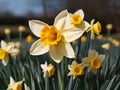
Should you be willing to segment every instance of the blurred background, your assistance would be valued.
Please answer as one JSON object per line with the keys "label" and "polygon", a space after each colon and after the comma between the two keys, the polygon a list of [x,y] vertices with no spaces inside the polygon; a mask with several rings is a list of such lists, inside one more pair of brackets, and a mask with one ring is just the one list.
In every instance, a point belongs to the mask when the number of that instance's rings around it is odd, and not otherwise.
{"label": "blurred background", "polygon": [[[103,29],[102,33],[105,34],[107,33],[106,29],[106,25],[108,24],[112,24],[113,26],[111,33],[120,33],[120,0],[0,0],[0,29],[1,37],[4,37],[4,35],[2,34],[5,28],[9,28],[14,32],[16,32],[19,25],[23,25],[27,28],[29,29],[29,28],[28,25],[28,20],[32,19],[36,19],[41,20],[49,24],[52,24],[56,15],[61,11],[65,9],[68,9],[69,12],[73,13],[77,10],[82,8],[85,14],[85,20],[89,22],[93,19],[97,20],[95,21],[100,21],[102,25],[102,29]],[[30,33],[30,32],[28,29],[28,32],[26,33]]]}

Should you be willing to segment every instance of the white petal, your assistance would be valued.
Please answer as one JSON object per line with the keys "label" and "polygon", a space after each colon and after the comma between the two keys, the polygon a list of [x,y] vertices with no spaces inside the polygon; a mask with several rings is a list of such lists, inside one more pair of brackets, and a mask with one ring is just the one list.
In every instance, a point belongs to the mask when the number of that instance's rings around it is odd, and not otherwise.
{"label": "white petal", "polygon": [[2,48],[6,49],[8,45],[3,39],[1,42],[1,48]]}
{"label": "white petal", "polygon": [[82,18],[83,19],[84,17],[84,13],[82,9],[78,10],[74,13],[76,14],[79,14]]}
{"label": "white petal", "polygon": [[45,64],[42,64],[40,65],[43,70],[45,70],[47,67],[47,62],[45,60]]}
{"label": "white petal", "polygon": [[56,16],[54,21],[54,25],[56,25],[59,20],[67,16],[68,11],[66,10],[61,11],[57,16]]}
{"label": "white petal", "polygon": [[87,30],[90,26],[90,24],[88,22],[84,21],[83,21],[80,23],[81,24],[76,27],[82,30]]}
{"label": "white petal", "polygon": [[77,64],[76,60],[75,62],[74,60],[72,63],[73,66]]}
{"label": "white petal", "polygon": [[15,83],[14,79],[10,76],[10,83],[11,85]]}
{"label": "white petal", "polygon": [[3,65],[6,66],[8,64],[9,58],[7,55],[6,58],[2,60]]}
{"label": "white petal", "polygon": [[30,90],[30,88],[25,84],[24,83],[25,90]]}
{"label": "white petal", "polygon": [[39,55],[47,53],[49,49],[49,46],[45,46],[40,40],[41,39],[37,40],[38,41],[34,42],[30,49],[30,54],[33,55]]}
{"label": "white petal", "polygon": [[105,59],[105,55],[100,54],[99,56],[98,56],[101,61],[103,61]]}
{"label": "white petal", "polygon": [[71,70],[72,66],[73,65],[68,65],[68,69]]}
{"label": "white petal", "polygon": [[16,55],[20,52],[19,49],[14,48],[14,49],[9,50],[8,54],[9,53],[12,55]]}
{"label": "white petal", "polygon": [[56,63],[60,63],[62,61],[63,55],[63,54],[59,52],[56,46],[50,46],[50,51],[49,49],[50,56]]}
{"label": "white petal", "polygon": [[33,33],[34,34],[38,37],[40,37],[40,33],[43,27],[47,25],[49,25],[41,21],[37,20],[30,20],[29,22],[29,26],[30,28]]}
{"label": "white petal", "polygon": [[7,50],[8,52],[13,50],[11,49],[14,49],[15,45],[13,44],[14,45],[9,45],[7,46]]}
{"label": "white petal", "polygon": [[94,50],[90,50],[88,56],[90,57],[94,57],[98,56],[98,52]]}
{"label": "white petal", "polygon": [[63,41],[62,41],[56,46],[57,48],[56,47],[57,51],[58,51],[62,54],[64,55],[62,56],[65,56],[69,58],[75,58],[75,54],[73,49],[71,45],[70,44],[70,43]]}
{"label": "white petal", "polygon": [[66,30],[62,31],[62,33],[64,37],[67,42],[71,42],[81,37],[84,32],[85,31],[75,28],[74,29]]}
{"label": "white petal", "polygon": [[65,22],[65,18],[63,18],[59,20],[56,24],[57,25],[54,25],[57,29],[61,31],[62,30],[64,29]]}
{"label": "white petal", "polygon": [[67,75],[67,76],[71,76],[72,74],[71,70]]}
{"label": "white petal", "polygon": [[68,12],[65,22],[64,29],[70,29],[72,27],[71,22],[71,15],[73,14],[69,13]]}

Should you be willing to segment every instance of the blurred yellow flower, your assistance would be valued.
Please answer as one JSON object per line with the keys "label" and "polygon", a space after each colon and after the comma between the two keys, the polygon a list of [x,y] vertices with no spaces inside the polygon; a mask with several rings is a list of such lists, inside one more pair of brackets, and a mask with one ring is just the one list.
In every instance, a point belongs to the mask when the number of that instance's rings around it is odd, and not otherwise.
{"label": "blurred yellow flower", "polygon": [[27,43],[28,42],[32,42],[33,40],[33,39],[32,35],[28,35],[26,38]]}
{"label": "blurred yellow flower", "polygon": [[11,30],[9,28],[5,28],[4,31],[4,32],[6,35],[11,33]]}
{"label": "blurred yellow flower", "polygon": [[90,51],[89,52],[88,57],[83,58],[82,62],[84,67],[88,67],[88,71],[92,71],[95,75],[96,74],[98,69],[101,67],[102,63],[103,59],[104,61],[105,55],[101,54],[98,54],[98,52],[94,50]]}
{"label": "blurred yellow flower", "polygon": [[120,42],[118,40],[114,39],[113,38],[112,42],[116,47],[120,46]]}
{"label": "blurred yellow flower", "polygon": [[112,30],[113,26],[113,25],[109,23],[109,24],[106,25],[106,29],[108,30]]}
{"label": "blurred yellow flower", "polygon": [[18,82],[15,82],[13,78],[11,76],[10,79],[10,84],[8,86],[7,90],[22,90],[22,86],[23,80]]}
{"label": "blurred yellow flower", "polygon": [[73,61],[71,65],[68,65],[68,69],[71,71],[68,73],[68,76],[71,76],[72,75],[74,79],[77,75],[78,76],[83,74],[83,68],[81,64],[79,64],[75,61]]}
{"label": "blurred yellow flower", "polygon": [[79,30],[73,30],[73,28],[67,26],[67,28],[65,28],[65,24],[68,13],[67,10],[64,10],[58,14],[55,19],[54,24],[55,25],[50,26],[47,24],[43,22],[36,20],[30,20],[29,22],[29,26],[31,30],[33,33],[34,34],[38,37],[40,37],[40,39],[33,43],[33,44],[30,49],[30,54],[33,55],[41,55],[47,53],[49,51],[50,56],[56,63],[60,63],[63,57],[65,56],[69,58],[75,58],[75,54],[73,49],[70,43],[71,42],[79,38],[83,33],[83,31]]}
{"label": "blurred yellow flower", "polygon": [[87,37],[88,36],[85,35],[81,36],[81,40],[82,42],[86,42],[87,41]]}
{"label": "blurred yellow flower", "polygon": [[18,27],[19,32],[24,32],[26,29],[26,27],[21,25],[19,26]]}
{"label": "blurred yellow flower", "polygon": [[5,65],[6,66],[8,62],[9,58],[9,54],[14,56],[15,55],[19,53],[19,49],[15,48],[14,44],[11,45],[10,43],[10,45],[4,41],[2,39],[1,43],[0,54],[0,58],[2,61],[3,65]]}
{"label": "blurred yellow flower", "polygon": [[110,43],[106,43],[102,45],[102,49],[103,48],[107,50],[111,49],[110,48]]}
{"label": "blurred yellow flower", "polygon": [[100,33],[97,37],[97,39],[101,40],[102,38],[103,40],[103,35],[101,34]]}
{"label": "blurred yellow flower", "polygon": [[55,69],[53,65],[52,64],[48,64],[48,66],[46,61],[45,64],[41,64],[41,69],[42,67],[44,74],[44,78],[45,76],[46,71],[47,72],[49,77],[53,76],[55,72]]}

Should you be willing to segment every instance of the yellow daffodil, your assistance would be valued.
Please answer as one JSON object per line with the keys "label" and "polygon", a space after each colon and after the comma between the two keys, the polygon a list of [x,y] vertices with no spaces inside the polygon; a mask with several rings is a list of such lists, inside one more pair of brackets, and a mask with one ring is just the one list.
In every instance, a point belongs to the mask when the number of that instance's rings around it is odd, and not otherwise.
{"label": "yellow daffodil", "polygon": [[102,45],[102,49],[103,48],[107,50],[111,49],[110,48],[110,43],[106,43]]}
{"label": "yellow daffodil", "polygon": [[106,25],[106,29],[108,30],[112,30],[113,26],[111,23],[110,23]]}
{"label": "yellow daffodil", "polygon": [[103,35],[101,34],[100,33],[97,37],[97,39],[101,40],[102,38],[103,40]]}
{"label": "yellow daffodil", "polygon": [[65,27],[64,25],[65,29],[73,28],[73,30],[80,30],[83,34],[84,32],[84,31],[88,29],[90,25],[89,24],[89,23],[83,20],[84,18],[84,13],[82,9],[77,10],[74,14],[69,13],[66,18]]}
{"label": "yellow daffodil", "polygon": [[30,35],[29,34],[26,38],[27,43],[28,42],[32,42],[33,41],[33,37]]}
{"label": "yellow daffodil", "polygon": [[82,42],[86,42],[87,41],[87,37],[88,36],[85,35],[81,36],[81,40]]}
{"label": "yellow daffodil", "polygon": [[20,50],[16,48],[15,49],[14,44],[10,45],[4,41],[2,39],[1,43],[0,54],[0,58],[2,61],[3,65],[7,65],[9,58],[9,54],[12,55],[16,55],[19,51]]}
{"label": "yellow daffodil", "polygon": [[120,46],[120,42],[118,40],[114,39],[113,38],[112,42],[116,47]]}
{"label": "yellow daffodil", "polygon": [[88,67],[88,71],[92,71],[95,75],[96,74],[98,69],[102,66],[102,61],[103,61],[105,57],[106,56],[102,54],[98,54],[98,52],[94,50],[90,51],[89,52],[88,57],[83,58],[82,62],[83,60],[82,64],[83,62],[84,67]]}
{"label": "yellow daffodil", "polygon": [[20,32],[24,32],[26,29],[26,27],[22,25],[18,26],[19,33]]}
{"label": "yellow daffodil", "polygon": [[15,82],[13,78],[11,76],[10,79],[10,84],[8,86],[7,90],[22,90],[22,86],[23,80],[18,82]]}
{"label": "yellow daffodil", "polygon": [[74,50],[73,49],[69,42],[71,42],[79,38],[83,33],[82,31],[78,30],[73,30],[72,28],[66,29],[64,25],[65,25],[65,21],[68,14],[67,10],[63,10],[61,13],[56,16],[54,23],[54,25],[49,26],[49,25],[43,22],[36,20],[30,20],[29,23],[30,28],[33,33],[34,34],[38,37],[40,37],[40,39],[33,43],[33,44],[30,49],[30,54],[33,55],[41,55],[47,53],[49,51],[50,56],[56,63],[60,63],[63,57],[65,56],[69,58],[74,58],[75,56]]}
{"label": "yellow daffodil", "polygon": [[7,35],[11,33],[11,30],[9,28],[5,28],[4,31],[5,34]]}
{"label": "yellow daffodil", "polygon": [[45,76],[46,71],[47,72],[49,77],[53,76],[55,72],[55,69],[53,65],[52,64],[48,64],[48,66],[46,61],[45,64],[41,64],[41,69],[42,67],[44,74],[44,78]]}
{"label": "yellow daffodil", "polygon": [[76,61],[73,61],[71,65],[68,65],[68,69],[71,71],[68,73],[68,76],[73,76],[73,78],[74,80],[76,76],[79,76],[83,74],[83,69],[84,69],[82,65],[77,63]]}
{"label": "yellow daffodil", "polygon": [[95,22],[94,18],[91,22],[90,28],[86,31],[89,32],[87,31],[91,31],[91,39],[94,39],[95,36],[94,33],[98,35],[101,33],[102,26],[101,25],[99,21],[97,21],[94,25],[94,20]]}

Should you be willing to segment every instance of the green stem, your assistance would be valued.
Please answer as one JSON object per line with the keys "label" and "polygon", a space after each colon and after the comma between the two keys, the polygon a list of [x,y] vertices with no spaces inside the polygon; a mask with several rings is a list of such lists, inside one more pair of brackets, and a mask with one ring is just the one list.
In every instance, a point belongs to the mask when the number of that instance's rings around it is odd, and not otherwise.
{"label": "green stem", "polygon": [[68,90],[72,90],[73,78],[73,76],[70,77],[70,78]]}
{"label": "green stem", "polygon": [[60,90],[63,90],[63,86],[61,77],[60,68],[59,64],[57,65],[57,69],[58,81]]}
{"label": "green stem", "polygon": [[19,32],[19,39],[21,42],[22,38],[22,32]]}
{"label": "green stem", "polygon": [[49,90],[49,79],[47,71],[45,74],[45,90]]}

